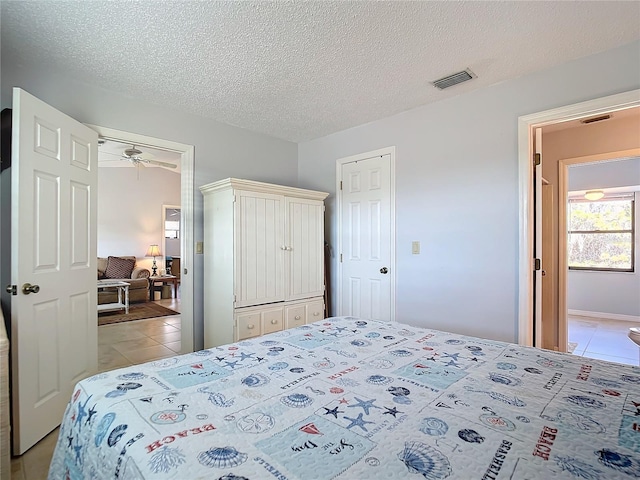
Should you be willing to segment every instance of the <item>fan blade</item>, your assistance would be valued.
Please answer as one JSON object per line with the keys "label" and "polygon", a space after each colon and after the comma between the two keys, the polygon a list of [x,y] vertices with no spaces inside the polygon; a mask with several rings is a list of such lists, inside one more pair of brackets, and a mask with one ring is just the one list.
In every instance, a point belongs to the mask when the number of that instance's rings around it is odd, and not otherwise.
{"label": "fan blade", "polygon": [[113,156],[120,157],[123,159],[126,159],[126,157],[123,157],[122,154],[109,152],[107,151],[99,151],[100,155],[104,154]]}
{"label": "fan blade", "polygon": [[161,161],[156,160],[144,159],[140,159],[141,162],[152,164],[168,168],[177,168],[177,165]]}

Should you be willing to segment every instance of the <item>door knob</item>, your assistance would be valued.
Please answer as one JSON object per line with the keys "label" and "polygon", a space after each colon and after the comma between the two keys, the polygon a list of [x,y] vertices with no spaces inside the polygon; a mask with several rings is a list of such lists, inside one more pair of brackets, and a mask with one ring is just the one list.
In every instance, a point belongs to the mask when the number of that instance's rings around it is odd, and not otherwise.
{"label": "door knob", "polygon": [[387,267],[383,267],[380,269],[380,273],[385,274],[389,273],[388,272],[388,268]]}
{"label": "door knob", "polygon": [[30,283],[26,283],[22,286],[22,290],[23,294],[27,295],[31,293],[38,293],[40,289],[39,285],[31,285]]}

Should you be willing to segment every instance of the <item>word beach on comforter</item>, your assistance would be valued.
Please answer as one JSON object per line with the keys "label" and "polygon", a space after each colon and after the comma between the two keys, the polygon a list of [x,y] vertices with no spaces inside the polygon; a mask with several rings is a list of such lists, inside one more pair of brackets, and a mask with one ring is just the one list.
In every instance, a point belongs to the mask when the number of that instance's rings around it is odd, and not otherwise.
{"label": "word beach on comforter", "polygon": [[640,368],[426,329],[347,317],[339,317],[237,343],[104,373],[79,381],[64,415],[48,478],[52,479],[333,479],[556,479],[623,479],[640,477]]}

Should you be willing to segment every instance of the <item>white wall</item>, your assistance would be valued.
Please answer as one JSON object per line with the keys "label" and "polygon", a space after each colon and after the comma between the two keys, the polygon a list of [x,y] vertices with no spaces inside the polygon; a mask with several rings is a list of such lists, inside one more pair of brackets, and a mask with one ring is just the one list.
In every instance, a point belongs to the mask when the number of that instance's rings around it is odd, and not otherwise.
{"label": "white wall", "polygon": [[[144,258],[149,245],[154,244],[162,245],[162,236],[164,231],[162,223],[162,204],[179,205],[181,192],[180,183],[180,175],[162,168],[153,168],[141,167],[138,173],[135,168],[99,168],[98,177],[98,229],[97,233],[98,243],[97,250],[100,257],[128,255],[134,255],[138,258],[137,265],[151,269],[153,258]],[[164,257],[155,259],[159,268],[163,268]]]}
{"label": "white wall", "polygon": [[[394,145],[396,149],[397,320],[405,323],[509,341],[517,341],[518,281],[518,177],[517,122],[519,116],[635,89],[640,88],[640,41],[629,45],[413,110],[299,145],[299,186],[332,192],[327,203],[327,240],[336,247],[335,180],[335,161],[340,158]],[[421,255],[411,255],[412,240],[421,241]],[[336,272],[336,263],[333,257],[332,272]]]}
{"label": "white wall", "polygon": [[[2,54],[0,85],[1,89],[1,108],[11,107],[11,87],[18,86],[65,113],[82,122],[174,141],[195,146],[195,179],[193,187],[195,191],[195,242],[203,239],[203,201],[198,186],[231,176],[288,185],[297,186],[297,144],[259,134],[204,118],[171,110],[140,101],[124,92],[111,91],[80,82],[61,73],[49,70],[45,67],[26,64],[24,59],[12,59]],[[201,255],[197,255],[191,272],[194,276],[194,334],[196,347],[203,344],[203,260]]]}
{"label": "white wall", "polygon": [[181,256],[180,245],[180,239],[171,239],[167,238],[165,241],[165,248],[166,252],[163,252],[166,256],[179,257]]}
{"label": "white wall", "polygon": [[[567,309],[573,310],[640,317],[640,237],[638,230],[640,226],[640,193],[635,192],[635,245],[634,272],[605,272],[569,270],[567,281]],[[569,170],[569,190],[584,190],[635,185],[640,185],[640,158],[635,158],[613,162],[572,166]]]}

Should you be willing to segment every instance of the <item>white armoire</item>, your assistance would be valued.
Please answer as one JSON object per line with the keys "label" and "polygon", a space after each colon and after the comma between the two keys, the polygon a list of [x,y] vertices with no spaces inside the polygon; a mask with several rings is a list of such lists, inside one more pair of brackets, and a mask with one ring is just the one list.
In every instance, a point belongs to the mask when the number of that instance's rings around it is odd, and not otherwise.
{"label": "white armoire", "polygon": [[321,320],[324,316],[324,203],[327,193],[246,180],[230,178],[200,187],[204,200],[204,347],[209,348]]}

